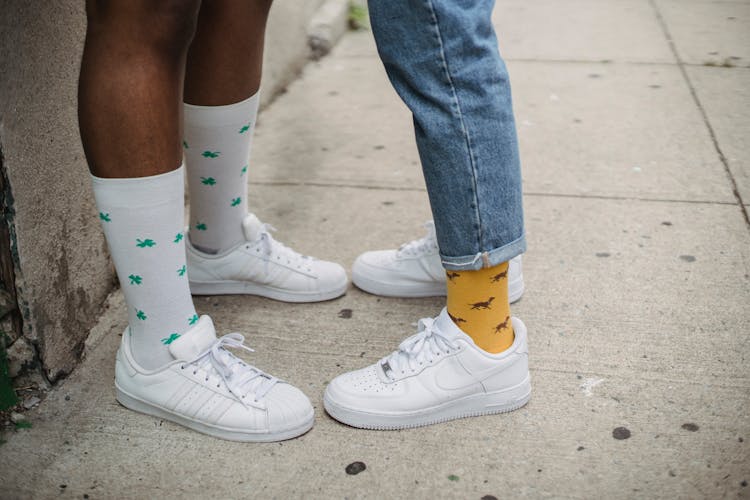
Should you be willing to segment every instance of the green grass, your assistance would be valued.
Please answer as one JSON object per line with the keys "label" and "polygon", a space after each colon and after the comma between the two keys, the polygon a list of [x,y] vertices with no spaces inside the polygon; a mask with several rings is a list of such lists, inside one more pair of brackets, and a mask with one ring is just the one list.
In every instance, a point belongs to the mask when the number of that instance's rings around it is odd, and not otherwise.
{"label": "green grass", "polygon": [[348,21],[351,29],[356,30],[369,29],[368,20],[368,13],[367,8],[350,1],[349,8]]}
{"label": "green grass", "polygon": [[0,410],[4,410],[13,407],[19,402],[14,389],[11,384],[10,377],[8,371],[8,365],[5,347],[5,333],[0,332],[1,335],[0,340]]}

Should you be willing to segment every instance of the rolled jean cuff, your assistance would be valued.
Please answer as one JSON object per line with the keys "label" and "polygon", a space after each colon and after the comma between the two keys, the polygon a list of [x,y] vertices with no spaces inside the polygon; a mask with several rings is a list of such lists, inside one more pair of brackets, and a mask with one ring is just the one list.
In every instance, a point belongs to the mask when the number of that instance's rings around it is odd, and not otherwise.
{"label": "rolled jean cuff", "polygon": [[476,270],[495,266],[508,261],[526,251],[526,240],[524,234],[520,238],[504,246],[485,252],[481,252],[475,255],[456,257],[451,257],[440,254],[443,267],[447,270],[461,271]]}

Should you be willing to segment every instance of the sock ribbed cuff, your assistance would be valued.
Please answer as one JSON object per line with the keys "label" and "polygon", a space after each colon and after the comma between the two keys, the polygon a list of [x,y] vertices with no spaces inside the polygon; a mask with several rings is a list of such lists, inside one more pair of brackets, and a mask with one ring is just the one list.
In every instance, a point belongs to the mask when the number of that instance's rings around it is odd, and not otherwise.
{"label": "sock ribbed cuff", "polygon": [[100,220],[128,308],[128,319],[132,350],[137,362],[146,369],[156,369],[174,360],[168,349],[169,343],[186,331],[198,320],[191,298],[187,272],[184,226],[184,168],[180,167],[164,174],[134,178],[103,178],[92,176],[93,188]]}
{"label": "sock ribbed cuff", "polygon": [[250,119],[256,116],[259,103],[259,98],[260,92],[242,101],[233,104],[217,106],[203,106],[184,103],[184,118],[185,124],[195,127],[218,127],[230,125],[242,125],[247,124]]}
{"label": "sock ribbed cuff", "polygon": [[106,205],[111,207],[150,206],[157,206],[165,203],[182,202],[184,195],[184,166],[180,164],[178,168],[169,172],[152,176],[128,178],[103,178],[91,175],[94,191],[98,202],[100,197],[106,197]]}

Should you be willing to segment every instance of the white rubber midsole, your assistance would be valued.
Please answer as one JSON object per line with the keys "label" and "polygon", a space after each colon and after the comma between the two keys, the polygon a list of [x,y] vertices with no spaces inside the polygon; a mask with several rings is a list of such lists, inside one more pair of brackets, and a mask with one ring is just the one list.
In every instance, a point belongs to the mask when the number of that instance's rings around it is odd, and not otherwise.
{"label": "white rubber midsole", "polygon": [[157,405],[148,402],[126,392],[115,381],[116,393],[116,399],[125,407],[138,412],[168,420],[199,432],[226,440],[245,442],[272,442],[290,439],[300,436],[312,428],[314,421],[314,411],[300,426],[273,433],[260,431],[254,432],[246,430],[226,428],[197,421],[191,418],[177,414]]}
{"label": "white rubber midsole", "polygon": [[344,294],[348,286],[347,282],[334,289],[321,291],[289,291],[247,281],[237,281],[226,280],[214,282],[199,282],[189,281],[190,290],[193,295],[230,295],[241,294],[256,295],[286,302],[294,302],[298,303],[307,302],[316,302],[334,299]]}
{"label": "white rubber midsole", "polygon": [[[353,283],[359,288],[366,292],[376,295],[389,297],[406,298],[413,298],[442,296],[446,296],[446,286],[445,282],[418,282],[395,284],[374,280],[362,275],[354,273],[352,276]],[[521,274],[519,277],[508,283],[509,297],[509,302],[513,303],[517,301],[522,297],[525,288],[523,277]]]}
{"label": "white rubber midsole", "polygon": [[447,402],[437,406],[410,412],[400,412],[378,413],[363,411],[347,407],[332,400],[327,390],[324,396],[324,406],[326,410],[332,417],[341,422],[354,427],[385,430],[391,430],[428,425],[465,417],[508,412],[522,407],[529,401],[531,393],[530,375],[527,375],[521,383],[506,389],[489,393],[480,393]]}
{"label": "white rubber midsole", "polygon": [[397,284],[384,282],[371,279],[367,277],[353,273],[352,280],[356,286],[364,291],[375,295],[400,298],[412,298],[442,296],[446,296],[446,286],[445,282],[417,282]]}

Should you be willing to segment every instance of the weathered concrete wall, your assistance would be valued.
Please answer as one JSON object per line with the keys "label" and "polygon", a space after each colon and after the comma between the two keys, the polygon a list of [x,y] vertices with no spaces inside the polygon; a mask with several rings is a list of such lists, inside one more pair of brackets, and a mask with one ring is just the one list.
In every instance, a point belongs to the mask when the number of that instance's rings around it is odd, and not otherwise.
{"label": "weathered concrete wall", "polygon": [[312,17],[326,0],[275,0],[271,10],[266,35],[263,79],[261,85],[261,106],[267,105],[281,91],[296,78],[300,71],[309,60],[310,52],[308,44],[308,26]]}
{"label": "weathered concrete wall", "polygon": [[10,222],[14,227],[16,289],[23,318],[24,338],[36,346],[48,377],[53,380],[72,370],[81,351],[86,334],[98,315],[101,304],[114,285],[103,238],[96,219],[85,162],[79,139],[76,115],[76,95],[78,68],[85,26],[83,2],[36,2],[6,1],[2,3],[0,25],[0,137],[4,156],[4,163],[14,202],[14,216]]}
{"label": "weathered concrete wall", "polygon": [[[96,320],[106,297],[114,285],[113,272],[94,207],[87,169],[79,138],[76,111],[76,91],[80,57],[85,30],[83,1],[22,1],[0,0],[0,146],[4,159],[2,167],[7,178],[8,200],[14,200],[5,215],[9,226],[18,300],[23,319],[23,337],[16,341],[32,344],[39,355],[45,375],[53,381],[66,374],[76,365],[89,329]],[[305,1],[277,0],[273,7],[267,34],[263,104],[267,103],[296,76],[309,58],[307,34],[308,23],[324,0]]]}

